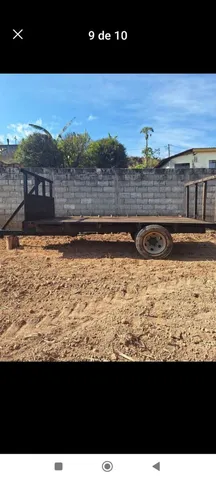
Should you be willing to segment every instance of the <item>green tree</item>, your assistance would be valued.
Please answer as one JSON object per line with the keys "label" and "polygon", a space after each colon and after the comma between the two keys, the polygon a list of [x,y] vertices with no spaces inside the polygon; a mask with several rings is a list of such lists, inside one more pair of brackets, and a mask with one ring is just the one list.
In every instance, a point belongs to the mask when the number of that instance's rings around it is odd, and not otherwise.
{"label": "green tree", "polygon": [[140,133],[143,133],[145,137],[146,143],[146,145],[144,151],[143,150],[146,160],[147,164],[146,167],[148,168],[149,165],[148,164],[149,147],[148,144],[149,138],[152,134],[154,131],[152,127],[150,127],[146,126],[141,129]]}
{"label": "green tree", "polygon": [[87,157],[86,159],[87,151],[88,147],[91,141],[90,135],[86,132],[79,134],[74,132],[66,135],[65,138],[59,141],[58,146],[63,156],[64,166],[75,167],[73,168],[82,167],[87,163]]}
{"label": "green tree", "polygon": [[[41,131],[47,135],[48,137],[53,138],[52,134],[47,130],[43,127],[35,124],[29,124],[29,126],[30,126],[40,131]],[[75,118],[74,116],[74,119],[69,121],[63,128],[60,132],[57,137],[57,141],[58,141],[63,138],[62,137],[63,134],[68,128],[71,124]]]}
{"label": "green tree", "polygon": [[33,133],[33,134],[22,140],[16,150],[14,157],[15,161],[27,167],[53,167],[57,168],[63,165],[63,160],[61,151],[58,148],[55,140],[51,136],[37,133]]}
{"label": "green tree", "polygon": [[128,156],[128,168],[132,169],[137,168],[138,168],[139,165],[143,165],[143,157],[133,156]]}
{"label": "green tree", "polygon": [[146,150],[145,148],[142,152],[144,155],[144,162],[146,166],[146,168],[152,168],[156,166],[160,161],[161,160],[160,155],[160,149],[153,149],[150,147],[148,147],[147,156],[146,155]]}
{"label": "green tree", "polygon": [[131,167],[132,168],[138,169],[151,168],[155,167],[159,162],[161,160],[160,157],[160,149],[157,149],[153,150],[152,148],[148,147],[147,158],[146,155],[146,147],[142,152],[143,154],[142,161]]}
{"label": "green tree", "polygon": [[125,146],[119,142],[116,137],[111,137],[110,134],[107,138],[103,138],[97,141],[93,141],[90,143],[86,153],[87,153],[86,157],[85,166],[91,167],[106,168],[116,167],[117,168],[127,168],[128,164]]}

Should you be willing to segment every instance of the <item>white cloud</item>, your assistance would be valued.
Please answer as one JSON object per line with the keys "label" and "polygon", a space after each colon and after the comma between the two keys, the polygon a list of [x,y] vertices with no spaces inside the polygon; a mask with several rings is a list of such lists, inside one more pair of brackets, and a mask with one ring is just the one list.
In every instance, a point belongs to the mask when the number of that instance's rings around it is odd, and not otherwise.
{"label": "white cloud", "polygon": [[164,83],[156,92],[156,94],[153,98],[154,104],[157,103],[160,107],[172,109],[172,111],[180,113],[184,112],[185,115],[200,115],[207,114],[216,117],[216,86],[215,79],[210,75],[206,75],[205,77],[197,75],[184,75],[179,76],[170,76],[169,81]]}
{"label": "white cloud", "polygon": [[9,124],[7,127],[8,129],[13,131],[14,133],[20,135],[18,136],[24,135],[24,136],[28,135],[33,132],[32,127],[28,126],[30,125],[26,123],[18,123],[16,124]]}
{"label": "white cloud", "polygon": [[33,128],[30,127],[29,124],[25,123],[17,123],[15,124],[10,124],[6,127],[12,132],[7,134],[7,138],[8,138],[14,142],[15,135],[18,141],[19,141],[23,138],[33,133]]}
{"label": "white cloud", "polygon": [[[0,135],[0,145],[1,143],[5,145],[7,144],[7,139],[8,139],[10,144],[13,144],[18,143],[19,139],[17,135],[9,134],[5,135]],[[15,135],[16,137],[16,143],[15,140]]]}
{"label": "white cloud", "polygon": [[1,136],[5,142],[7,137],[10,141],[10,143],[15,143],[15,136],[18,142],[22,140],[24,138],[32,134],[37,131],[34,128],[29,126],[29,123],[31,123],[35,125],[42,126],[52,133],[51,134],[55,137],[60,132],[56,132],[57,129],[59,129],[59,123],[55,121],[50,121],[52,122],[43,124],[42,118],[40,118],[35,121],[30,121],[32,122],[26,123],[22,123],[10,124],[6,127],[9,131],[9,133],[5,136]]}
{"label": "white cloud", "polygon": [[[22,137],[18,137],[18,135],[11,134],[7,134],[7,137],[5,138],[9,139],[10,144],[14,144],[19,142],[19,139],[20,141]],[[16,140],[15,138],[16,136]]]}
{"label": "white cloud", "polygon": [[36,120],[35,124],[39,126],[42,126],[42,122],[43,123],[41,118],[37,120]]}
{"label": "white cloud", "polygon": [[97,117],[93,115],[89,115],[88,119],[86,120],[91,121],[95,120],[99,117]]}

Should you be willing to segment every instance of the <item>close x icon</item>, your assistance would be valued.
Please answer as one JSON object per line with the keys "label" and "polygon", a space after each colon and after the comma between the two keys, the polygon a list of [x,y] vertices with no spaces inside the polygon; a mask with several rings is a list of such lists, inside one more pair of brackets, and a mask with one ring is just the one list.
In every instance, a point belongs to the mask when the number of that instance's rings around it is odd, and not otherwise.
{"label": "close x icon", "polygon": [[19,39],[23,40],[23,36],[21,34],[23,33],[23,29],[22,29],[18,31],[17,32],[14,28],[13,30],[13,36],[14,34],[13,39],[13,40],[18,39]]}

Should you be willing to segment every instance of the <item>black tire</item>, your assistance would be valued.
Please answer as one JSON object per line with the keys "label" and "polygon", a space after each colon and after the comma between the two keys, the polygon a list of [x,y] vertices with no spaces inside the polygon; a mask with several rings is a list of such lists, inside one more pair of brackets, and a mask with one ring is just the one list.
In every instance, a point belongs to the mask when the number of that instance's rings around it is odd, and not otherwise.
{"label": "black tire", "polygon": [[167,258],[170,254],[172,250],[173,246],[173,241],[171,235],[167,229],[160,225],[149,225],[144,228],[140,230],[136,236],[135,242],[137,250],[141,256],[147,259],[162,259]]}

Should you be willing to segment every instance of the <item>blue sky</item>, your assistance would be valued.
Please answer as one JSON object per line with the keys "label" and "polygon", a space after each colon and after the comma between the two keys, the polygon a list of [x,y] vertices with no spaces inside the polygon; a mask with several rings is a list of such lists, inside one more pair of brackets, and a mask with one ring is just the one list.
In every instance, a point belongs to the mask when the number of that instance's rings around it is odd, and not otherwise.
{"label": "blue sky", "polygon": [[93,140],[109,135],[118,135],[118,139],[125,145],[129,155],[141,155],[141,151],[144,146],[144,136],[139,133],[143,126],[151,126],[154,130],[150,142],[151,148],[160,148],[162,157],[167,156],[167,143],[171,144],[171,154],[193,147],[216,146],[216,75],[212,74],[175,75],[159,74],[66,74],[38,74],[8,75],[0,74],[0,142],[5,144],[8,137],[12,144],[16,135],[18,141],[33,131],[28,123],[38,123],[56,135],[68,121],[75,117],[74,122],[68,131],[83,132],[87,130]]}

